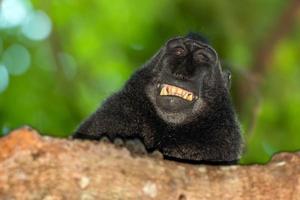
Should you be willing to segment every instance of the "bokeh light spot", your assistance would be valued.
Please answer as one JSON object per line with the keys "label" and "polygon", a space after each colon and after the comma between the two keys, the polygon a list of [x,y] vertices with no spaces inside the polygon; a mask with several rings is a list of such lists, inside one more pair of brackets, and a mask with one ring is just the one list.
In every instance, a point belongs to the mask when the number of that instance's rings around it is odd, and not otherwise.
{"label": "bokeh light spot", "polygon": [[25,0],[3,0],[1,4],[0,5],[0,27],[7,28],[8,28],[20,25],[26,17],[30,9],[30,5],[29,1]]}
{"label": "bokeh light spot", "polygon": [[51,20],[50,19],[47,14],[42,11],[38,11],[36,12],[32,12],[25,21],[22,25],[22,33],[28,38],[32,40],[42,40],[47,38],[51,32],[52,26]]}
{"label": "bokeh light spot", "polygon": [[9,128],[5,126],[3,127],[2,128],[2,134],[3,136],[6,135],[10,132],[10,128]]}
{"label": "bokeh light spot", "polygon": [[3,56],[3,62],[7,69],[10,74],[15,75],[20,75],[24,73],[29,68],[31,60],[30,55],[27,49],[21,45],[17,44],[14,44],[4,51]]}
{"label": "bokeh light spot", "polygon": [[5,66],[4,65],[0,65],[0,93],[2,93],[7,87],[9,83],[9,75],[7,70]]}

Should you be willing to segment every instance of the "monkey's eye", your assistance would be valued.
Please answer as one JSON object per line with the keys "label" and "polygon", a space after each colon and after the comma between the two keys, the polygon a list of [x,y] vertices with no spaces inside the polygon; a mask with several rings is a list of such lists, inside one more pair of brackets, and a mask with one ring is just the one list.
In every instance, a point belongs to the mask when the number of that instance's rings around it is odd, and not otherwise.
{"label": "monkey's eye", "polygon": [[174,50],[174,54],[177,56],[184,56],[185,54],[185,49],[184,49],[181,47],[176,47]]}
{"label": "monkey's eye", "polygon": [[202,51],[198,51],[196,52],[195,52],[193,56],[195,61],[201,63],[207,63],[213,59],[214,58],[211,58],[210,54]]}

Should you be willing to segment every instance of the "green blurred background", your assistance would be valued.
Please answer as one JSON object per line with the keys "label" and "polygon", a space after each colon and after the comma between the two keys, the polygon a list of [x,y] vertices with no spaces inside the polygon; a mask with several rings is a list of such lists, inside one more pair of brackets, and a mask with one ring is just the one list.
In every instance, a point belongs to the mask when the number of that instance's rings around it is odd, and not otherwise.
{"label": "green blurred background", "polygon": [[71,0],[0,0],[0,134],[5,135],[11,130],[26,124],[35,128],[47,135],[66,137],[75,129],[77,125],[100,105],[102,101],[114,91],[119,90],[133,72],[137,68],[153,55],[168,38],[185,34],[190,31],[197,31],[205,35],[218,52],[223,61],[223,67],[231,70],[233,75],[232,92],[233,100],[240,119],[247,147],[241,163],[267,162],[271,155],[279,151],[294,151],[300,148],[300,37],[300,17],[298,0],[233,0],[229,1],[209,0],[110,0],[91,0],[87,1]]}

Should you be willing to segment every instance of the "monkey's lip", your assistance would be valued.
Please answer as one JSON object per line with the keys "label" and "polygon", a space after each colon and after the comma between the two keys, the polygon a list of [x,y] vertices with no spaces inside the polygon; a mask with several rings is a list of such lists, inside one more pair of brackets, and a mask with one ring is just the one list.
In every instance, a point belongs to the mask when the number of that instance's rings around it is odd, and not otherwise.
{"label": "monkey's lip", "polygon": [[194,93],[190,91],[177,86],[172,85],[168,84],[158,84],[158,86],[156,87],[160,88],[160,96],[172,96],[179,97],[187,101],[191,101],[199,99],[198,98],[198,96],[194,94]]}

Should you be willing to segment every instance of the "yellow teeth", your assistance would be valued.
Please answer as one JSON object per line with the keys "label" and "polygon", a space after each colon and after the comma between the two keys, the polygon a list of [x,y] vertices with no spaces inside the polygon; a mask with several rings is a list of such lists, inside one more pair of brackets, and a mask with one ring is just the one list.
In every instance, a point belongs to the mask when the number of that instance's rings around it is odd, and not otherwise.
{"label": "yellow teeth", "polygon": [[163,86],[160,93],[161,96],[171,96],[169,95],[180,97],[188,101],[192,101],[195,97],[195,100],[197,97],[193,95],[193,93],[178,87],[166,84],[163,84]]}

